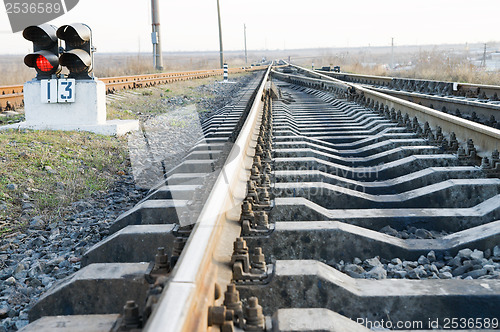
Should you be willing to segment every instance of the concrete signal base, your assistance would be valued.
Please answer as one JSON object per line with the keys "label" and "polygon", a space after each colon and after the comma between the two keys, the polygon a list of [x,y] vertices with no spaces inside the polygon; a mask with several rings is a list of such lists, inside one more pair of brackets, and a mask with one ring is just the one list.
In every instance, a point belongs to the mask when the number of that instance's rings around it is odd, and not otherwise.
{"label": "concrete signal base", "polygon": [[123,135],[130,131],[139,130],[139,122],[136,120],[114,120],[106,121],[106,105],[105,84],[101,81],[96,79],[92,80],[76,80],[74,93],[75,95],[75,102],[69,103],[42,103],[41,90],[41,81],[33,80],[25,83],[24,86],[25,117],[26,121],[1,127],[0,129],[31,129],[40,130],[87,131],[107,135]]}

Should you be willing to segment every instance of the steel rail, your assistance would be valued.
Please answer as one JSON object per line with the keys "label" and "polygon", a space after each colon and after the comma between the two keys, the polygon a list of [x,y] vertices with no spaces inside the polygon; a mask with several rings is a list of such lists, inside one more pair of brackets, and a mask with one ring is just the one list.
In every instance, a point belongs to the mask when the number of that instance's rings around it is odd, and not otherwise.
{"label": "steel rail", "polygon": [[[446,82],[419,80],[355,74],[347,74],[343,76],[338,74],[324,71],[315,71],[350,83],[357,83],[372,90],[387,94],[445,112],[449,112],[453,114],[458,110],[461,115],[467,115],[470,119],[487,125],[491,122],[492,116],[496,119],[500,117],[500,101],[475,98],[466,98],[436,91],[427,93],[418,91],[413,91],[400,87],[395,87],[394,80],[401,82],[404,80],[423,82],[429,85],[433,83],[433,87],[448,85],[449,88],[454,82]],[[477,96],[482,92],[491,97],[500,94],[500,86],[458,83],[457,91],[463,91],[465,86]],[[460,92],[453,92],[457,94]]]}
{"label": "steel rail", "polygon": [[7,86],[0,86],[0,95],[6,95],[13,94],[22,93],[23,89],[23,85],[11,85]]}
{"label": "steel rail", "polygon": [[[127,76],[100,78],[106,85],[107,93],[113,93],[120,90],[147,87],[160,84],[166,84],[178,81],[211,77],[223,75],[223,69],[216,69],[212,70],[206,70],[149,74]],[[23,85],[0,86],[0,111],[7,110],[12,110],[18,107],[22,107],[24,101],[23,90]],[[230,68],[229,73],[237,73],[261,70],[266,70],[262,67],[254,67],[246,68],[243,67],[239,68]]]}
{"label": "steel rail", "polygon": [[442,112],[414,103],[370,89],[354,83],[348,83],[314,71],[294,65],[292,65],[300,71],[314,77],[302,77],[298,75],[294,75],[279,73],[273,71],[273,75],[292,81],[296,83],[301,81],[308,86],[323,90],[328,87],[327,81],[335,82],[337,86],[346,86],[362,98],[367,105],[374,103],[399,111],[403,114],[407,113],[412,118],[416,116],[420,123],[428,122],[431,127],[440,126],[444,132],[450,133],[454,131],[459,141],[466,141],[471,138],[478,149],[478,155],[483,156],[490,156],[492,151],[500,149],[500,130]]}
{"label": "steel rail", "polygon": [[3,110],[7,111],[11,110],[15,110],[16,107],[19,107],[23,105],[24,101],[24,96],[21,92],[16,94],[10,94],[0,95],[0,112]]}
{"label": "steel rail", "polygon": [[270,66],[262,81],[246,120],[230,152],[227,160],[200,214],[195,227],[173,271],[172,276],[155,310],[143,331],[207,331],[208,307],[214,304],[215,283],[226,284],[230,281],[232,274],[229,264],[232,251],[232,243],[239,236],[241,228],[238,222],[240,214],[240,206],[246,194],[246,183],[249,178],[263,110],[264,98],[264,89],[270,74]]}
{"label": "steel rail", "polygon": [[496,93],[499,98],[500,96],[500,86],[471,83],[452,82],[433,80],[409,78],[405,78],[382,76],[348,73],[326,72],[328,71],[317,70],[319,73],[351,83],[379,85],[389,85],[397,81],[411,81],[420,83],[449,84],[455,84],[456,90],[455,89],[456,94],[465,93],[469,91],[474,94],[478,95],[483,92],[488,96],[492,96]]}
{"label": "steel rail", "polygon": [[369,87],[369,89],[400,98],[403,98],[409,101],[427,106],[437,110],[443,109],[444,106],[447,111],[454,112],[457,108],[461,113],[471,115],[474,111],[478,115],[482,115],[486,121],[491,115],[498,119],[500,116],[500,104],[486,103],[473,100],[461,99],[451,97],[431,95],[415,92],[411,92]]}
{"label": "steel rail", "polygon": [[[178,81],[191,79],[204,78],[221,75],[223,74],[223,69],[215,69],[213,70],[190,71],[173,73],[165,73],[145,75],[139,75],[120,77],[112,77],[99,79],[106,83],[108,93],[110,93],[122,89],[128,89],[142,87],[146,87],[158,84],[165,84]],[[232,68],[228,71],[231,73],[237,73],[258,70],[263,70],[263,68]]]}

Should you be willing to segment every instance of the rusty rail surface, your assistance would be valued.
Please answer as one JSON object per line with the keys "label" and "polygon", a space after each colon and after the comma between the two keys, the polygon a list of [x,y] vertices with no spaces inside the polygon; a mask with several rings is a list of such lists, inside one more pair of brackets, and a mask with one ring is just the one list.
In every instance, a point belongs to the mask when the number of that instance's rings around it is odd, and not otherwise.
{"label": "rusty rail surface", "polygon": [[[239,236],[241,228],[238,222],[241,210],[241,203],[246,195],[246,184],[249,177],[258,136],[265,100],[265,86],[270,74],[269,67],[258,90],[253,104],[243,127],[209,196],[199,217],[192,233],[172,274],[171,279],[155,311],[149,319],[144,331],[197,331],[206,330],[209,307],[214,305],[215,299],[214,295],[216,282],[223,287],[231,281],[232,271],[229,266],[230,261],[223,261],[231,257],[233,241]],[[221,245],[222,241],[228,245]]]}
{"label": "rusty rail surface", "polygon": [[[179,81],[194,79],[205,78],[215,76],[222,76],[224,70],[220,69],[215,69],[211,70],[206,70],[177,72],[139,75],[115,77],[100,78],[106,85],[107,93],[113,93],[120,90],[148,87],[160,84],[166,84]],[[19,107],[22,107],[24,102],[23,89],[23,85],[0,86],[0,112],[5,111],[14,110]],[[265,70],[265,67],[242,67],[240,68],[230,68],[228,73],[238,73],[259,70]]]}
{"label": "rusty rail surface", "polygon": [[416,117],[420,123],[428,122],[431,127],[440,126],[445,133],[454,133],[459,141],[466,142],[471,138],[478,149],[478,156],[488,156],[495,150],[500,150],[500,130],[471,121],[427,107],[399,98],[364,87],[358,84],[350,83],[343,81],[321,73],[297,66],[291,65],[300,72],[313,77],[306,77],[298,75],[286,74],[273,71],[273,75],[297,84],[303,85],[323,90],[341,89],[353,99],[358,99],[367,106],[378,109],[383,108],[404,114],[408,114],[410,118]]}

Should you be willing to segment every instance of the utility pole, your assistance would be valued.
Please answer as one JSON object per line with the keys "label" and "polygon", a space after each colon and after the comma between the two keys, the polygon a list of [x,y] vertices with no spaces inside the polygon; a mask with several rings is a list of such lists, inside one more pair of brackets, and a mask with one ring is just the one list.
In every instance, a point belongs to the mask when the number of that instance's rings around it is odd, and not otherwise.
{"label": "utility pole", "polygon": [[153,60],[155,69],[159,70],[163,70],[163,63],[161,47],[160,40],[160,24],[159,7],[158,0],[151,0],[152,20],[152,31],[153,55]]}
{"label": "utility pole", "polygon": [[487,45],[485,42],[484,47],[484,49],[482,62],[481,65],[482,67],[486,67],[486,55]]}
{"label": "utility pole", "polygon": [[391,41],[391,70],[394,69],[394,39],[392,36]]}
{"label": "utility pole", "polygon": [[223,44],[222,37],[221,18],[220,13],[220,9],[219,0],[217,0],[217,7],[218,17],[219,31],[219,35],[220,53],[220,67],[223,68],[224,66]]}
{"label": "utility pole", "polygon": [[246,32],[246,26],[244,23],[244,35],[245,51],[245,64],[246,66],[248,62],[247,55],[247,47]]}

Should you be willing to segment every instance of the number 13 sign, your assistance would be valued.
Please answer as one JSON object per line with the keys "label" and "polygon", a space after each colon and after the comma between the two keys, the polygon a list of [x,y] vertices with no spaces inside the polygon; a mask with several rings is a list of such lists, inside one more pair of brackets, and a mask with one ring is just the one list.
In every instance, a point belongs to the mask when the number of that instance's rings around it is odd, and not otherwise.
{"label": "number 13 sign", "polygon": [[41,103],[70,103],[75,102],[75,79],[51,79],[49,80],[41,80]]}

